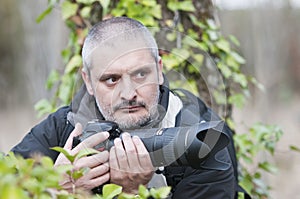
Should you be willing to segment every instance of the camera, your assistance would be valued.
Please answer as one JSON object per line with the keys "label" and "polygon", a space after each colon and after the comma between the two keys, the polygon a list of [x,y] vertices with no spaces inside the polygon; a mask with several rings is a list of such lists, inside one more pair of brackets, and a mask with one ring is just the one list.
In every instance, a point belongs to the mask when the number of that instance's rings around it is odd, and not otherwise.
{"label": "camera", "polygon": [[[190,166],[196,169],[200,169],[208,157],[214,157],[216,153],[226,147],[229,142],[229,138],[223,131],[224,125],[224,121],[212,121],[208,122],[202,122],[189,126],[165,128],[155,128],[147,129],[125,130],[133,136],[137,136],[141,139],[150,155],[153,166],[157,167],[166,166]],[[87,124],[81,135],[73,138],[73,148],[90,136],[99,132],[108,131],[110,135],[108,139],[94,147],[96,149],[109,150],[114,144],[114,139],[118,137],[122,138],[122,134],[123,130],[119,128],[117,123],[110,121],[92,121],[87,123]],[[214,158],[210,158],[209,163],[213,165],[219,163]]]}

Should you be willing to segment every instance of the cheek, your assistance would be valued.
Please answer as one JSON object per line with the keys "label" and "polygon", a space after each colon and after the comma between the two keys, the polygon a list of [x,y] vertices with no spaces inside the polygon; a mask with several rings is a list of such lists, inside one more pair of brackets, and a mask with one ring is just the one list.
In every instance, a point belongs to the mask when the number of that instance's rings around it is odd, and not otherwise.
{"label": "cheek", "polygon": [[94,90],[94,95],[97,99],[97,100],[101,106],[101,107],[104,106],[106,107],[111,105],[113,102],[112,92],[102,88],[99,87]]}
{"label": "cheek", "polygon": [[139,94],[147,104],[149,104],[153,103],[156,99],[158,95],[158,87],[159,86],[151,84],[153,85],[144,86],[140,88],[138,92]]}

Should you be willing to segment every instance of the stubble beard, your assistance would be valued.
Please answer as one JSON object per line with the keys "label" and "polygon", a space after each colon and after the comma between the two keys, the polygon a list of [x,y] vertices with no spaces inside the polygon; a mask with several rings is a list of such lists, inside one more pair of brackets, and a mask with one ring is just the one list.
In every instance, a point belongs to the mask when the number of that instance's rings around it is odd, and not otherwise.
{"label": "stubble beard", "polygon": [[147,114],[140,116],[136,116],[129,113],[121,118],[116,118],[114,115],[115,111],[116,111],[125,104],[131,103],[133,102],[123,102],[114,106],[115,107],[107,106],[101,106],[98,100],[96,99],[97,106],[99,110],[102,114],[105,119],[105,120],[112,121],[117,123],[121,129],[125,130],[126,129],[133,129],[140,128],[150,123],[157,118],[158,112],[158,108],[159,92],[159,88],[157,92],[153,97],[154,101],[151,104],[147,105],[143,102],[135,102],[135,103],[143,105],[146,110],[147,110]]}

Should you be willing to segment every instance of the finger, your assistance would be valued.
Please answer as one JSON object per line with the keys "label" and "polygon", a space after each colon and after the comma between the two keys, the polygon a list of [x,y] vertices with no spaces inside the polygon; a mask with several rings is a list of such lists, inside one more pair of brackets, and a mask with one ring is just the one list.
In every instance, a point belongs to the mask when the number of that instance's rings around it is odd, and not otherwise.
{"label": "finger", "polygon": [[101,185],[108,181],[109,181],[110,177],[110,173],[108,173],[110,172],[106,173],[103,175],[98,177],[91,180],[91,184],[93,185],[93,188]]}
{"label": "finger", "polygon": [[109,158],[109,154],[108,151],[104,151],[97,154],[95,154],[91,156],[83,157],[79,159],[75,162],[74,167],[75,170],[78,169],[85,167],[91,168],[91,169],[98,166],[103,164],[104,163],[108,162]]}
{"label": "finger", "polygon": [[85,175],[78,179],[77,179],[75,183],[76,187],[79,187],[87,190],[91,190],[93,188],[103,184],[109,180],[110,176],[109,172],[106,173],[93,179],[90,179]]}
{"label": "finger", "polygon": [[71,150],[72,148],[73,138],[82,134],[82,125],[80,123],[76,123],[74,130],[72,131],[69,137],[66,142],[65,147],[64,145],[64,149]]}
{"label": "finger", "polygon": [[109,161],[110,169],[117,170],[119,170],[119,165],[117,159],[116,151],[116,147],[114,146],[110,149],[109,156]]}
{"label": "finger", "polygon": [[124,149],[123,144],[120,138],[116,138],[114,141],[115,149],[116,159],[118,163],[119,169],[122,171],[127,171],[129,168],[129,166],[126,153]]}
{"label": "finger", "polygon": [[149,153],[141,140],[138,136],[133,136],[132,140],[135,145],[138,155],[138,157],[139,163],[142,168],[149,169],[153,169],[152,161],[151,160]]}
{"label": "finger", "polygon": [[139,162],[137,154],[137,151],[134,143],[133,142],[129,133],[123,133],[122,136],[123,144],[126,152],[127,160],[128,163],[130,168],[139,168]]}
{"label": "finger", "polygon": [[88,179],[93,179],[104,175],[109,172],[109,164],[107,163],[105,163],[100,165],[96,167],[95,167],[92,169],[86,174],[85,174]]}
{"label": "finger", "polygon": [[75,147],[74,150],[75,152],[79,152],[80,150],[88,148],[92,148],[98,144],[103,142],[108,139],[109,135],[109,133],[107,132],[101,132],[97,133],[89,137]]}

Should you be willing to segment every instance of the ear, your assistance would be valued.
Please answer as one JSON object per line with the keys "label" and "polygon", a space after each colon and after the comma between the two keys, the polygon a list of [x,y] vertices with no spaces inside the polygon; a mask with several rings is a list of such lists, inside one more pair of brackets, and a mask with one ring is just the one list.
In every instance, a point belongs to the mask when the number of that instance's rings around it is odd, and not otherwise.
{"label": "ear", "polygon": [[82,69],[81,74],[85,84],[88,92],[90,95],[94,95],[93,89],[92,85],[91,78],[88,73],[86,69]]}
{"label": "ear", "polygon": [[163,70],[163,65],[161,57],[159,55],[158,60],[158,73],[159,85],[162,85],[164,82],[164,78],[162,70]]}

